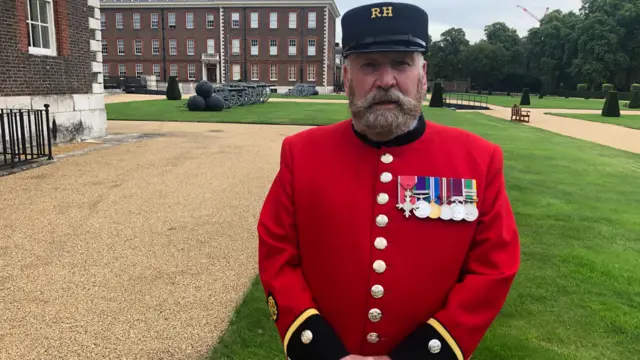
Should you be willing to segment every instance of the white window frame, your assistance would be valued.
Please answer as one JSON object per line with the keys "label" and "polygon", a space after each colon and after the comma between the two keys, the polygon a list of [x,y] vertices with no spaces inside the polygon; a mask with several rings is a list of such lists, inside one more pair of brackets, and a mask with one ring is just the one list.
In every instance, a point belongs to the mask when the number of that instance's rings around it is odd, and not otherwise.
{"label": "white window frame", "polygon": [[177,64],[170,64],[170,76],[174,76],[178,79],[179,71]]}
{"label": "white window frame", "polygon": [[[119,64],[118,67],[118,74],[119,78],[122,78],[127,76],[127,73],[126,64]],[[124,68],[124,72],[123,70]]]}
{"label": "white window frame", "polygon": [[187,55],[193,56],[194,54],[195,56],[195,40],[193,39],[187,39],[186,43],[187,49]]}
{"label": "white window frame", "polygon": [[170,12],[172,13],[168,13],[168,24],[169,28],[176,28],[176,13],[174,12]]}
{"label": "white window frame", "polygon": [[[309,56],[315,56],[316,54],[316,49],[317,43],[316,39],[308,39],[307,44],[308,45],[307,54]],[[313,47],[311,44],[313,41]]]}
{"label": "white window frame", "polygon": [[259,65],[255,64],[252,64],[251,67],[251,80],[254,81],[259,81],[260,77],[260,70]]}
{"label": "white window frame", "polygon": [[188,64],[188,72],[187,70],[188,76],[188,80],[196,80],[197,73],[196,72],[196,65],[194,64]]}
{"label": "white window frame", "polygon": [[103,30],[107,28],[107,22],[106,13],[102,12],[100,15],[101,15],[101,30]]}
{"label": "white window frame", "polygon": [[159,26],[159,14],[157,13],[151,13],[150,20],[150,27],[153,29],[157,29]]}
{"label": "white window frame", "polygon": [[160,46],[159,39],[152,39],[152,55],[159,55],[160,51]]}
{"label": "white window frame", "polygon": [[169,55],[172,56],[177,56],[177,40],[175,39],[170,39],[169,42]]}
{"label": "white window frame", "polygon": [[102,39],[102,47],[101,52],[102,50],[102,55],[108,55],[108,43],[106,39]]}
{"label": "white window frame", "polygon": [[240,40],[238,39],[232,39],[232,55],[240,55]]}
{"label": "white window frame", "polygon": [[[117,39],[117,52],[119,56],[122,56],[126,55],[126,52],[124,43],[124,39]],[[121,51],[122,49],[122,53]]]}
{"label": "white window frame", "polygon": [[215,54],[215,39],[211,38],[207,39],[207,54]]}
{"label": "white window frame", "polygon": [[315,29],[317,25],[317,13],[315,12],[309,12],[308,15],[308,28],[311,29]]}
{"label": "white window frame", "polygon": [[140,13],[133,13],[132,18],[133,16],[133,29],[137,29],[135,30],[141,29],[141,17]]}
{"label": "white window frame", "polygon": [[295,29],[297,26],[297,13],[295,12],[289,12],[289,29]]}
{"label": "white window frame", "polygon": [[123,13],[116,13],[116,28],[119,29],[123,29],[124,27]]}
{"label": "white window frame", "polygon": [[205,18],[206,20],[206,28],[214,28],[215,26],[215,18],[213,13],[207,13]]}
{"label": "white window frame", "polygon": [[271,66],[270,64],[270,81],[277,81],[278,79],[278,65],[276,65],[272,64]]}
{"label": "white window frame", "polygon": [[[55,22],[53,6],[53,0],[39,0],[38,3],[44,3],[47,9],[47,19],[48,23],[42,23],[31,19],[30,1],[27,0],[27,25],[26,23],[29,40],[29,53],[37,55],[57,56],[56,37]],[[49,48],[37,47],[31,46],[33,43],[32,24],[39,25],[38,28],[41,33],[42,34],[42,29],[45,28],[48,34],[49,42]],[[42,35],[40,36],[40,41],[42,41]],[[38,12],[38,21],[39,19],[39,10]]]}
{"label": "white window frame", "polygon": [[[297,54],[297,40],[295,39],[289,39],[288,42],[288,55],[291,56],[296,56]],[[294,45],[292,47],[292,41]]]}
{"label": "white window frame", "polygon": [[251,51],[251,55],[255,56],[259,55],[259,40],[255,39],[251,39],[250,42]]}
{"label": "white window frame", "polygon": [[[278,40],[276,39],[270,39],[270,56],[277,56],[278,54]],[[274,43],[275,41],[275,45],[273,45]]]}
{"label": "white window frame", "polygon": [[240,65],[238,64],[232,64],[232,80],[234,80],[235,81],[240,79],[241,75]]}
{"label": "white window frame", "polygon": [[270,15],[270,28],[273,29],[277,29],[278,27],[278,13],[276,12],[271,12]]}
{"label": "white window frame", "polygon": [[194,13],[192,12],[187,12],[185,16],[186,18],[186,28],[189,29],[194,29],[195,26],[194,21]]}
{"label": "white window frame", "polygon": [[160,64],[153,64],[153,74],[159,78],[161,74],[161,69]]}
{"label": "white window frame", "polygon": [[314,64],[309,64],[307,67],[307,81],[316,81],[316,65]]}
{"label": "white window frame", "polygon": [[233,12],[231,18],[231,27],[234,28],[239,28],[240,26],[240,13],[237,12]]}
{"label": "white window frame", "polygon": [[109,69],[109,64],[105,63],[103,63],[103,78],[108,79],[109,77],[110,67]]}
{"label": "white window frame", "polygon": [[259,13],[257,12],[251,12],[250,15],[250,23],[251,28],[255,28],[254,29],[259,27]]}
{"label": "white window frame", "polygon": [[[289,65],[288,70],[288,80],[291,81],[296,81],[297,70],[296,65]],[[293,77],[292,75],[293,73]]]}
{"label": "white window frame", "polygon": [[[143,52],[143,41],[140,39],[135,39],[134,42],[134,54],[138,56],[141,56]],[[139,49],[141,51],[138,51],[138,47]],[[138,46],[139,44],[139,48]]]}
{"label": "white window frame", "polygon": [[142,75],[144,75],[144,69],[143,64],[139,64],[139,63],[135,65],[135,73],[136,78],[141,78]]}

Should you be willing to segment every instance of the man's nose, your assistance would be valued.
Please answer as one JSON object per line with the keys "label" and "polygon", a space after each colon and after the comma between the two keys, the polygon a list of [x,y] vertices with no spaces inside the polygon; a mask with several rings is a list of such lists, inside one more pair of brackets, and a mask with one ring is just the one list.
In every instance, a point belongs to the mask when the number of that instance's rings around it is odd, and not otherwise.
{"label": "man's nose", "polygon": [[377,86],[386,89],[396,86],[396,81],[395,74],[391,68],[387,66],[381,66],[378,73],[377,82]]}

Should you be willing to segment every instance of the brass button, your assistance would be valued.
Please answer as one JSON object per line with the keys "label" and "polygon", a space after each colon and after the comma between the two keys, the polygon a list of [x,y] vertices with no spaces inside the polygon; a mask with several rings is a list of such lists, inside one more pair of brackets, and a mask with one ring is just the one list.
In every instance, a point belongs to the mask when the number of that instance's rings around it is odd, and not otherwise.
{"label": "brass button", "polygon": [[388,244],[386,239],[382,237],[377,237],[374,242],[374,245],[378,250],[382,250],[386,248]]}
{"label": "brass button", "polygon": [[386,183],[390,182],[392,179],[392,175],[388,172],[383,172],[380,177],[381,182]]}
{"label": "brass button", "polygon": [[376,260],[373,264],[373,268],[376,273],[383,273],[386,269],[386,265],[384,261],[380,260]]}
{"label": "brass button", "polygon": [[381,156],[381,161],[386,164],[388,164],[392,162],[393,160],[393,156],[390,154],[387,153]]}
{"label": "brass button", "polygon": [[376,333],[372,333],[374,332],[367,334],[367,341],[370,343],[377,343],[379,340],[379,335]]}
{"label": "brass button", "polygon": [[389,200],[389,198],[388,194],[385,193],[381,193],[377,195],[377,200],[378,204],[382,205],[386,204]]}
{"label": "brass button", "polygon": [[381,318],[382,314],[380,310],[376,308],[370,310],[368,316],[371,322],[378,322]]}
{"label": "brass button", "polygon": [[439,353],[441,349],[441,342],[436,339],[432,339],[428,344],[428,348],[431,353]]}
{"label": "brass button", "polygon": [[371,288],[371,293],[374,298],[381,298],[383,295],[384,294],[384,290],[382,286],[377,284]]}
{"label": "brass button", "polygon": [[308,330],[304,330],[301,335],[301,339],[304,344],[308,344],[312,341],[313,337],[313,336],[312,332]]}
{"label": "brass button", "polygon": [[387,225],[388,223],[388,217],[385,215],[381,214],[376,217],[376,225],[379,227],[383,227]]}

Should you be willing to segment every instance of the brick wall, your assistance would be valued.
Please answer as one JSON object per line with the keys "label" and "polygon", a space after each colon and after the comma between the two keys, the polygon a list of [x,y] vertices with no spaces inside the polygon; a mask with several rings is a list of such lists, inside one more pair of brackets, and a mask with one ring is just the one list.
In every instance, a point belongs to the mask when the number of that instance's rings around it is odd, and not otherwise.
{"label": "brick wall", "polygon": [[87,5],[87,0],[54,0],[54,17],[55,23],[57,56],[33,55],[28,53],[29,35],[26,21],[27,17],[27,9],[26,0],[1,0],[0,5],[0,59],[0,96],[52,95],[63,94],[80,94],[91,93],[93,78],[91,70],[91,62],[96,59],[89,49],[93,33],[88,27],[88,18],[93,15],[94,9]]}

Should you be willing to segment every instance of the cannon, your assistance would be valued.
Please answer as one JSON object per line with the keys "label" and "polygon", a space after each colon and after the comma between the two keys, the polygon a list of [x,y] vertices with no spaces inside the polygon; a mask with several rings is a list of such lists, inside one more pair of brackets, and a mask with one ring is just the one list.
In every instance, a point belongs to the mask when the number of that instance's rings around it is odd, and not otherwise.
{"label": "cannon", "polygon": [[283,96],[297,96],[301,97],[314,96],[319,94],[315,84],[311,84],[297,83],[293,88],[288,90]]}

